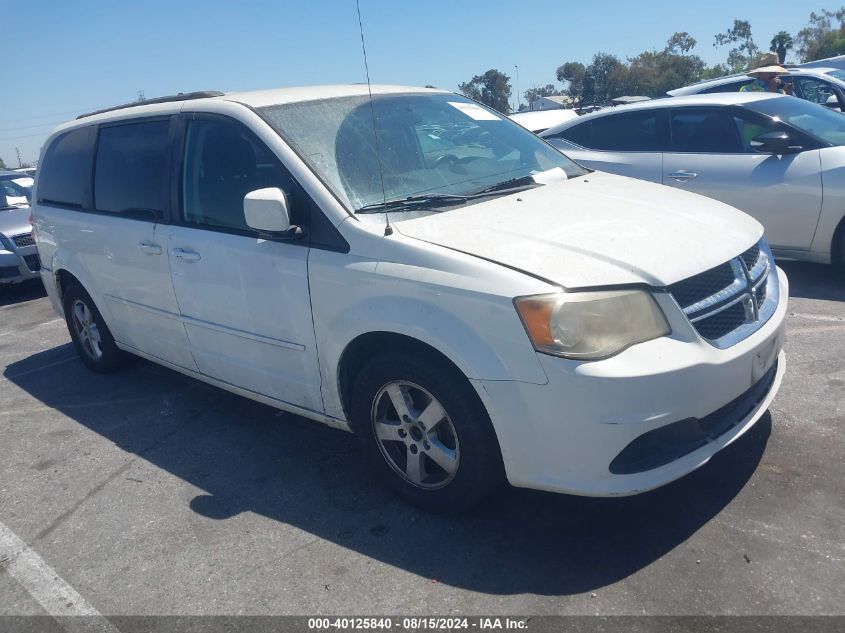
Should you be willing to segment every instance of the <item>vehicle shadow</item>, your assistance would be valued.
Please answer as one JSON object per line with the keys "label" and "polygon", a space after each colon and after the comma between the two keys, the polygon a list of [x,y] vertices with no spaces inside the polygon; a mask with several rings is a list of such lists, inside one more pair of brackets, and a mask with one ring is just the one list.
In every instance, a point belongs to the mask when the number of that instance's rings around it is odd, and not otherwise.
{"label": "vehicle shadow", "polygon": [[0,285],[0,307],[10,305],[16,304],[41,298],[46,296],[46,292],[43,284],[40,279],[35,279],[16,284],[6,284]]}
{"label": "vehicle shadow", "polygon": [[133,454],[205,491],[188,502],[192,511],[222,521],[247,510],[296,527],[377,560],[445,584],[493,594],[531,593],[553,595],[582,593],[613,583],[641,570],[689,538],[731,502],[752,475],[765,450],[772,426],[768,414],[748,433],[689,476],[653,492],[627,498],[593,499],[506,488],[493,500],[461,516],[432,516],[407,505],[371,480],[347,434],[222,391],[142,360],[118,374],[97,375],[87,371],[78,360],[50,367],[62,345],[7,366],[4,376],[36,399]]}
{"label": "vehicle shadow", "polygon": [[833,266],[803,262],[787,261],[778,261],[777,263],[786,273],[790,283],[790,295],[794,297],[835,301],[845,301],[845,272]]}

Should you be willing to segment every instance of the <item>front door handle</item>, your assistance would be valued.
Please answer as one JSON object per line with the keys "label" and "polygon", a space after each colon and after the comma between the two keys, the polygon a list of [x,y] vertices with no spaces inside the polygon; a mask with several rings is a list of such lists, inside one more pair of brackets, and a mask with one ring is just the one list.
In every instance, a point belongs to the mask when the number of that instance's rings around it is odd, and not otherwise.
{"label": "front door handle", "polygon": [[188,262],[196,262],[202,259],[201,258],[200,254],[194,251],[180,248],[173,249],[173,253],[176,258],[181,261]]}
{"label": "front door handle", "polygon": [[695,178],[699,175],[697,173],[691,172],[684,170],[679,171],[668,174],[669,177],[679,182],[684,182]]}
{"label": "front door handle", "polygon": [[162,252],[162,247],[157,244],[149,242],[143,242],[138,244],[138,247],[141,252],[148,255],[160,255]]}

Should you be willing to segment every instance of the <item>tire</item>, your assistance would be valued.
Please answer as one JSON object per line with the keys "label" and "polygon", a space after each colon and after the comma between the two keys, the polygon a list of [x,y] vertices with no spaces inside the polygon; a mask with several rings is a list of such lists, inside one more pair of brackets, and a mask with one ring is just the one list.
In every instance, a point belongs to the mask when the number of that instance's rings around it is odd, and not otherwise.
{"label": "tire", "polygon": [[116,370],[126,363],[128,355],[116,346],[110,331],[90,296],[80,284],[74,282],[66,290],[63,297],[63,305],[67,327],[76,350],[84,364],[93,371],[99,373],[108,373]]}
{"label": "tire", "polygon": [[500,448],[488,415],[466,378],[452,368],[423,356],[387,354],[374,358],[363,367],[355,381],[350,405],[351,424],[366,459],[378,478],[410,502],[427,510],[453,513],[469,509],[502,485],[504,474]]}

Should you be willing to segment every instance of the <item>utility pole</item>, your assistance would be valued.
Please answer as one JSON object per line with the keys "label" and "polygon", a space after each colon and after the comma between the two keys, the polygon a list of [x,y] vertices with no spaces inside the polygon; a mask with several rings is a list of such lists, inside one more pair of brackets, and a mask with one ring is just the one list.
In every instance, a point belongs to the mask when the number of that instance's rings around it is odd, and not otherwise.
{"label": "utility pole", "polygon": [[18,147],[15,147],[19,164],[19,167],[23,167],[20,155],[20,152]]}
{"label": "utility pole", "polygon": [[518,112],[519,104],[520,100],[519,93],[519,78],[518,65],[515,65],[516,77],[516,107],[514,108],[514,112]]}
{"label": "utility pole", "polygon": [[145,94],[144,90],[139,90],[137,93],[137,102],[141,102],[145,101]]}

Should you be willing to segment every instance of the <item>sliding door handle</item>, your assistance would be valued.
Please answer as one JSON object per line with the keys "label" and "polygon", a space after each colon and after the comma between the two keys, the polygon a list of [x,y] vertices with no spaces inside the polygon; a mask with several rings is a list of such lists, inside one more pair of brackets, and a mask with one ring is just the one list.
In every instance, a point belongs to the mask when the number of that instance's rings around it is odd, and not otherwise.
{"label": "sliding door handle", "polygon": [[182,261],[191,263],[196,262],[201,260],[200,254],[194,251],[180,248],[173,249],[173,253],[176,259]]}

